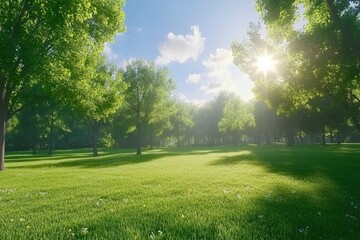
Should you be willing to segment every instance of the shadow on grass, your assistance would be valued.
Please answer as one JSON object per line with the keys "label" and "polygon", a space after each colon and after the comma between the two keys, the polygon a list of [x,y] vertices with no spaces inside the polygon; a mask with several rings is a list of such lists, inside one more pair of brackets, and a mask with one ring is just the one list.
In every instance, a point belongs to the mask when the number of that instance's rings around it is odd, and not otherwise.
{"label": "shadow on grass", "polygon": [[65,157],[61,158],[61,161],[56,161],[52,162],[50,159],[45,163],[28,165],[16,166],[10,166],[7,168],[41,168],[56,167],[63,168],[67,167],[88,168],[103,168],[120,166],[125,165],[142,163],[150,161],[162,157],[158,154],[154,155],[146,155],[136,156],[133,154],[126,154],[123,153],[119,154],[114,154],[95,157],[90,156],[77,158],[73,158]]}
{"label": "shadow on grass", "polygon": [[[323,146],[319,145],[286,147],[287,146],[260,146],[259,148],[241,152],[234,156],[224,156],[219,159],[212,161],[207,165],[212,167],[223,166],[231,166],[244,164],[244,168],[248,164],[264,168],[267,172],[294,178],[312,187],[299,189],[295,186],[292,188],[280,182],[276,184],[268,191],[272,194],[259,196],[253,200],[253,208],[246,217],[247,231],[252,234],[253,239],[359,239],[360,231],[358,204],[360,204],[360,145],[352,144],[348,144],[340,146],[333,145]],[[237,221],[241,221],[240,217]]]}
{"label": "shadow on grass", "polygon": [[[36,168],[59,167],[99,168],[104,168],[136,164],[147,162],[165,157],[179,156],[184,155],[204,155],[214,153],[225,153],[237,150],[233,147],[222,147],[218,148],[212,147],[200,147],[188,148],[184,147],[182,148],[161,148],[153,150],[144,150],[142,155],[138,156],[135,155],[134,150],[130,149],[105,149],[99,152],[99,157],[92,157],[91,150],[64,150],[55,152],[55,154],[50,156],[42,154],[40,155],[35,155],[20,153],[11,154],[5,159],[10,163],[25,163],[24,165],[14,166],[8,166],[8,168]],[[42,161],[45,163],[35,163]]]}
{"label": "shadow on grass", "polygon": [[271,194],[264,196],[260,196],[253,201],[253,207],[246,217],[252,229],[256,229],[256,235],[254,239],[264,239],[263,237],[267,235],[267,239],[359,239],[360,233],[360,229],[359,222],[356,220],[359,216],[358,212],[349,204],[354,196],[349,193],[343,191],[339,191],[336,187],[330,185],[324,186],[314,193],[306,191],[302,191],[296,188],[292,188],[278,184],[271,190]]}
{"label": "shadow on grass", "polygon": [[217,160],[210,162],[208,166],[233,165],[243,163],[247,163],[264,167],[270,172],[286,175],[290,175],[299,178],[303,178],[318,173],[325,174],[329,176],[333,176],[351,178],[351,177],[360,178],[360,145],[330,146],[312,145],[314,146],[297,146],[293,147],[279,146],[261,146],[257,149],[241,152],[237,155],[233,156],[225,156]]}

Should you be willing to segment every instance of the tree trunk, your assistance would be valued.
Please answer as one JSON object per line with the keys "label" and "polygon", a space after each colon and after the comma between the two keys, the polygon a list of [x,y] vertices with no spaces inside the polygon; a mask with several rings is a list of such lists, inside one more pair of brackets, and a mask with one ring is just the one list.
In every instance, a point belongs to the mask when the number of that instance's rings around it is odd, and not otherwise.
{"label": "tree trunk", "polygon": [[153,150],[153,128],[154,127],[150,126],[150,150]]}
{"label": "tree trunk", "polygon": [[3,109],[0,109],[0,171],[4,170],[5,169],[5,165],[4,161],[5,157],[5,146],[6,128],[6,114],[5,114]]}
{"label": "tree trunk", "polygon": [[52,155],[53,151],[53,140],[54,124],[54,120],[53,111],[51,112],[50,121],[50,129],[48,143],[48,154],[51,155]]}
{"label": "tree trunk", "polygon": [[333,131],[334,130],[330,129],[330,143],[334,143],[334,138]]}
{"label": "tree trunk", "polygon": [[33,127],[32,136],[31,142],[32,154],[35,155],[37,154],[38,136],[37,138],[38,134],[37,136],[38,132],[38,131],[37,127],[38,129],[37,123],[35,118],[34,117],[33,124],[32,129]]}
{"label": "tree trunk", "polygon": [[141,155],[141,126],[139,123],[136,127],[136,155]]}
{"label": "tree trunk", "polygon": [[304,144],[304,140],[301,129],[298,133],[300,141],[301,141],[301,144]]}
{"label": "tree trunk", "polygon": [[325,132],[325,127],[323,127],[322,132],[322,144],[325,145],[326,145],[326,141]]}
{"label": "tree trunk", "polygon": [[337,144],[340,145],[341,143],[341,137],[340,128],[338,128],[337,133]]}
{"label": "tree trunk", "polygon": [[293,146],[295,142],[294,137],[295,137],[294,130],[293,125],[292,127],[292,123],[288,118],[286,126],[286,132],[287,146]]}
{"label": "tree trunk", "polygon": [[92,125],[93,137],[93,142],[92,140],[93,146],[93,157],[97,157],[98,155],[97,143],[98,141],[98,135],[100,127],[100,123],[96,121],[94,121]]}

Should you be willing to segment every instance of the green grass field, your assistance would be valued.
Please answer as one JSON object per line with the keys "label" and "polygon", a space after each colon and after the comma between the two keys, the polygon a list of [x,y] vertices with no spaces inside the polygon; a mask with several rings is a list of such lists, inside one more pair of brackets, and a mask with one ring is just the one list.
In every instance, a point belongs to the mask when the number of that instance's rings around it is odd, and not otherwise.
{"label": "green grass field", "polygon": [[103,150],[99,158],[91,158],[91,150],[63,151],[56,151],[53,156],[42,155],[36,156],[26,153],[8,153],[6,159],[7,169],[0,173],[0,239],[204,239],[360,239],[360,145],[303,146],[287,147],[280,145],[269,146],[214,147],[148,150],[140,157],[135,156],[133,151],[119,150]]}

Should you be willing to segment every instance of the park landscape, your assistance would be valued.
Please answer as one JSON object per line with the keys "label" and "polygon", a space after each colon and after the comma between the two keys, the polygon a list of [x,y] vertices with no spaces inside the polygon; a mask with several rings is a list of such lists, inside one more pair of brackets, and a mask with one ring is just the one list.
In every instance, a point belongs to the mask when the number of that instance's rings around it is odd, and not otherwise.
{"label": "park landscape", "polygon": [[[249,22],[243,39],[233,39],[228,49],[219,48],[201,64],[209,70],[208,74],[190,74],[186,83],[195,84],[207,77],[217,80],[199,88],[206,91],[215,86],[227,86],[202,101],[188,99],[175,93],[183,84],[172,71],[175,63],[180,65],[192,59],[194,67],[206,41],[198,25],[191,26],[192,34],[184,35],[169,33],[166,41],[159,49],[160,55],[154,60],[133,57],[120,66],[109,44],[127,31],[131,33],[133,25],[126,26],[126,3],[118,0],[82,0],[63,2],[58,1],[15,0],[0,2],[0,239],[358,239],[360,235],[360,74],[360,1],[331,0],[323,1],[290,0],[286,1],[253,1],[254,8],[260,16],[259,23]],[[229,61],[247,77],[237,80],[245,84],[247,79],[253,83],[253,99],[245,99],[227,77],[231,75],[224,67]],[[186,44],[194,47],[194,42],[199,44],[198,50],[188,52]],[[218,11],[228,4],[216,2]],[[135,28],[139,35],[144,29]]]}

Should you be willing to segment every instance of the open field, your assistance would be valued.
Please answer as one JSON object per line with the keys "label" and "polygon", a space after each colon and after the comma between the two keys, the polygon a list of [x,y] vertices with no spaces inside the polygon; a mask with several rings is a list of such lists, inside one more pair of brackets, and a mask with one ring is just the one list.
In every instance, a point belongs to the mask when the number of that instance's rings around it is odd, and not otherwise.
{"label": "open field", "polygon": [[360,145],[322,146],[297,146],[289,148],[281,145],[262,146],[217,147],[148,150],[140,157],[135,156],[133,151],[119,150],[103,150],[98,158],[92,158],[90,150],[58,151],[52,156],[41,155],[35,156],[25,153],[7,153],[7,170],[0,173],[0,239],[204,239],[359,239],[360,233]]}

